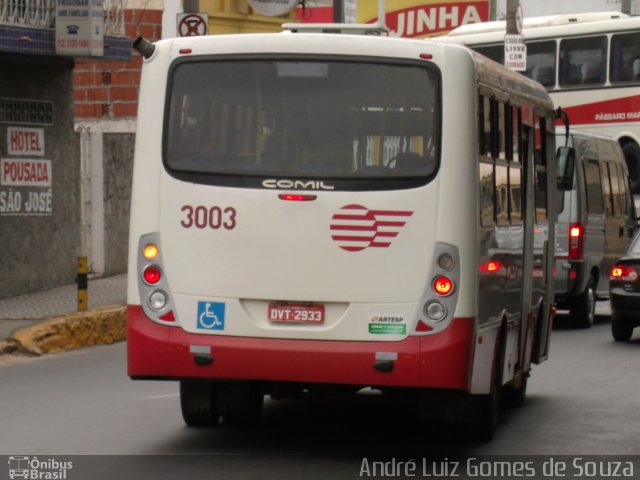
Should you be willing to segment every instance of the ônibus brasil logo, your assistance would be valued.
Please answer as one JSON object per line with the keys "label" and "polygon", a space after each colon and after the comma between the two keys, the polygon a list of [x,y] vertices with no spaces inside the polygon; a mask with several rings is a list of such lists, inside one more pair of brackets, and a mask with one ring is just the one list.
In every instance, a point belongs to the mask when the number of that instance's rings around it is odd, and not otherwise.
{"label": "\u00f4nibus brasil logo", "polygon": [[30,480],[68,480],[67,471],[73,469],[73,462],[69,461],[63,461],[52,458],[48,458],[24,456],[9,456],[8,462],[9,478],[12,480],[19,478]]}
{"label": "\u00f4nibus brasil logo", "polygon": [[351,204],[341,208],[339,212],[333,215],[330,227],[332,238],[342,249],[351,252],[361,251],[367,248],[386,248],[390,246],[392,239],[396,237],[408,218],[415,212],[411,211],[383,210],[371,210],[361,205]]}

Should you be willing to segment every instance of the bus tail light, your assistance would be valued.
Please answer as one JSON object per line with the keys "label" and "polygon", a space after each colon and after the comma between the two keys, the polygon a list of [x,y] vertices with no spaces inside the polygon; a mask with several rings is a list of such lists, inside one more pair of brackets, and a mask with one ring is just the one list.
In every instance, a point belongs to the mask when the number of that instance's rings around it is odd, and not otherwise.
{"label": "bus tail light", "polygon": [[584,225],[580,223],[575,223],[569,225],[569,249],[568,260],[581,260],[583,256],[584,238]]}
{"label": "bus tail light", "polygon": [[628,265],[622,265],[618,264],[611,268],[609,277],[610,281],[637,282],[640,277],[635,267]]}
{"label": "bus tail light", "polygon": [[458,285],[460,281],[460,257],[458,249],[454,245],[438,242],[434,248],[434,252],[430,280],[427,284],[427,288],[421,300],[422,307],[412,329],[412,335],[429,335],[438,333],[447,328],[452,320],[455,312],[458,299]]}
{"label": "bus tail light", "polygon": [[137,267],[139,276],[138,287],[140,298],[140,303],[145,314],[152,321],[167,325],[176,325],[173,302],[169,290],[165,270],[163,266],[162,251],[159,234],[153,233],[141,237],[139,242]]}
{"label": "bus tail light", "polygon": [[144,269],[143,273],[143,277],[146,283],[150,285],[154,285],[158,283],[162,276],[160,269],[156,265],[152,265]]}
{"label": "bus tail light", "polygon": [[438,295],[445,296],[449,295],[453,292],[454,286],[452,281],[446,276],[440,276],[435,279],[433,283],[433,287],[435,291]]}

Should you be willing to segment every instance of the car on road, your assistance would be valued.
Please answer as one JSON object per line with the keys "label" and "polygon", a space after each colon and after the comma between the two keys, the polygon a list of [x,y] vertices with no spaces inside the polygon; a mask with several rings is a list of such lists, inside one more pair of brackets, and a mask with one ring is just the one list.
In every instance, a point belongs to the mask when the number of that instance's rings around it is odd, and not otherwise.
{"label": "car on road", "polygon": [[625,255],[615,263],[610,272],[609,278],[611,313],[611,329],[613,337],[616,341],[630,341],[634,328],[640,326],[640,233],[636,234]]}

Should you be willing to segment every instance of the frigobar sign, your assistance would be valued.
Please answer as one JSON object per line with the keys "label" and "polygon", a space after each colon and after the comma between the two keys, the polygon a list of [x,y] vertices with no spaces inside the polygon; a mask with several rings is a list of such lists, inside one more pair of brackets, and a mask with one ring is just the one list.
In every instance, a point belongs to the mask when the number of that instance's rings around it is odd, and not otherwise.
{"label": "frigobar sign", "polygon": [[103,0],[56,0],[55,21],[55,51],[57,55],[88,56],[104,56],[104,7]]}
{"label": "frigobar sign", "polygon": [[[487,21],[489,16],[489,0],[446,2],[435,0],[388,0],[386,4],[386,24],[392,31],[392,35],[404,37],[425,37],[442,35],[462,25]],[[365,2],[361,0],[358,4],[358,13],[359,21],[366,23],[377,23],[377,12],[374,8],[378,2]]]}

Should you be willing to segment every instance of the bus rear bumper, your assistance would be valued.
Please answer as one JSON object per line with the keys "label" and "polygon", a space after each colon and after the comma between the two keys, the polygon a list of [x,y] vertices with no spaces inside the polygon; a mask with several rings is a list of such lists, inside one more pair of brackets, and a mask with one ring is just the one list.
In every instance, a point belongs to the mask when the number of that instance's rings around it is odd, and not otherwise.
{"label": "bus rear bumper", "polygon": [[[425,387],[468,391],[475,336],[473,318],[455,318],[447,329],[437,334],[426,336],[411,336],[397,342],[331,341],[276,339],[191,334],[180,328],[161,325],[148,320],[139,306],[129,306],[127,324],[128,375],[135,379],[171,379],[194,378],[233,379],[290,382],[341,384],[371,386]],[[392,358],[393,368],[390,372],[379,371],[374,363]],[[211,356],[211,363],[196,362],[196,355]]]}

